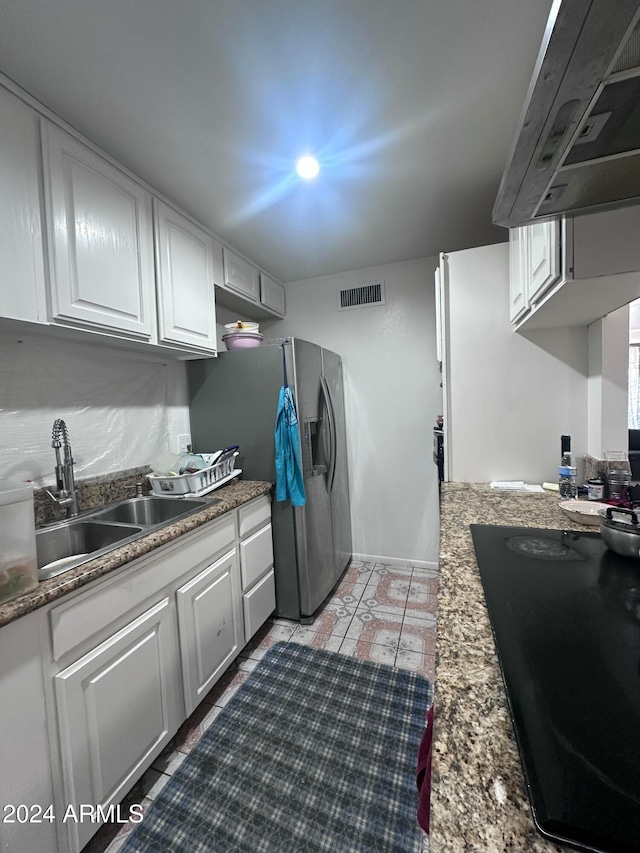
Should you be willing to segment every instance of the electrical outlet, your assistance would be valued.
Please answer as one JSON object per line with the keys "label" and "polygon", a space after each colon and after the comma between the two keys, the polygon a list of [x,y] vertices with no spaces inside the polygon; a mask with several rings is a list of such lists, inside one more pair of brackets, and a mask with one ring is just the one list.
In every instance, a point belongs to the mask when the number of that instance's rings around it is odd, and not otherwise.
{"label": "electrical outlet", "polygon": [[191,434],[180,434],[177,438],[178,449],[178,453],[182,453],[187,452],[187,446],[192,444]]}

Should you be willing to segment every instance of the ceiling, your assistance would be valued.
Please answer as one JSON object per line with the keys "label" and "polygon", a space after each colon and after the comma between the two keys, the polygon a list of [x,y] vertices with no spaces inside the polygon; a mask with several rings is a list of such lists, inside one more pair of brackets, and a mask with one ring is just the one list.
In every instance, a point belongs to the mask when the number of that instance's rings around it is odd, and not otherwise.
{"label": "ceiling", "polygon": [[[551,4],[551,0],[289,0],[5,0],[0,6],[0,70],[112,155],[276,277],[288,281],[420,257],[505,240],[504,229],[491,225],[491,211],[511,146]],[[322,170],[313,183],[295,177],[295,158],[308,151],[316,154]]]}

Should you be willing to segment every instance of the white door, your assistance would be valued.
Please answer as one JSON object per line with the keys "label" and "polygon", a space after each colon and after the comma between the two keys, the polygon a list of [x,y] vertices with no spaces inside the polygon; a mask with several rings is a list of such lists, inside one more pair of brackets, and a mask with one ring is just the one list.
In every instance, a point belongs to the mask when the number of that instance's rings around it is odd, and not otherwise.
{"label": "white door", "polygon": [[529,264],[528,287],[528,300],[531,305],[539,300],[554,283],[559,280],[560,270],[560,253],[559,226],[556,220],[537,222],[527,227],[529,234]]}
{"label": "white door", "polygon": [[527,226],[509,229],[509,268],[510,308],[510,319],[512,323],[517,322],[529,308],[528,290],[528,279],[529,273],[528,266],[529,248]]}
{"label": "white door", "polygon": [[160,340],[172,343],[184,344],[216,352],[216,332],[214,284],[222,285],[222,247],[217,241],[187,218],[159,200],[154,199],[154,208],[160,335]]}
{"label": "white door", "polygon": [[255,302],[259,301],[260,294],[259,283],[259,270],[225,247],[223,252],[224,262],[224,286],[239,293]]}
{"label": "white door", "polygon": [[155,312],[151,196],[145,189],[113,165],[60,129],[43,120],[43,138],[47,223],[50,245],[50,262],[52,282],[52,319],[108,330],[146,339],[155,339]]}
{"label": "white door", "polygon": [[[181,719],[181,713],[175,623],[169,599],[166,598],[54,677],[64,778],[65,802],[76,807],[80,804],[108,805],[119,802],[140,774],[173,736]],[[100,825],[89,822],[76,823],[72,820],[67,823],[73,851],[81,849]]]}
{"label": "white door", "polygon": [[242,648],[244,635],[239,573],[235,548],[201,572],[177,591],[177,603],[186,711],[190,715]]}
{"label": "white door", "polygon": [[47,322],[45,291],[44,264],[38,180],[39,147],[37,114],[12,94],[0,88],[0,287],[0,316],[36,322]]}

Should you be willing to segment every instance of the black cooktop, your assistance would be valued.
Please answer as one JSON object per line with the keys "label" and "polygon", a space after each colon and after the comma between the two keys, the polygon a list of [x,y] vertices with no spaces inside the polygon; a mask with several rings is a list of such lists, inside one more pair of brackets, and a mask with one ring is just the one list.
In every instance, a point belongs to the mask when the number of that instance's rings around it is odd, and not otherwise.
{"label": "black cooktop", "polygon": [[640,851],[640,560],[620,557],[606,548],[598,533],[477,525],[470,525],[535,822],[542,835],[582,850],[615,852]]}

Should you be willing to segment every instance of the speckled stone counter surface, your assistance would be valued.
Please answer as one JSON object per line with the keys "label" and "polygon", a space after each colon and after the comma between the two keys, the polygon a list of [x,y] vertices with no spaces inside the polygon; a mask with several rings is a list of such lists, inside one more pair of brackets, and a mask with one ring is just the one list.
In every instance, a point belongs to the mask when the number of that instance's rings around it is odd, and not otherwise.
{"label": "speckled stone counter surface", "polygon": [[575,524],[558,506],[558,493],[505,493],[493,491],[486,484],[442,483],[441,528],[439,574],[430,853],[481,851],[485,853],[544,853],[570,849],[545,840],[534,827],[493,638],[469,527],[471,523],[597,531],[597,527]]}
{"label": "speckled stone counter surface", "polygon": [[217,503],[211,505],[201,511],[153,532],[148,535],[41,583],[33,590],[0,605],[0,627],[95,580],[194,529],[255,498],[270,492],[272,487],[271,482],[235,480],[204,497],[219,499]]}

